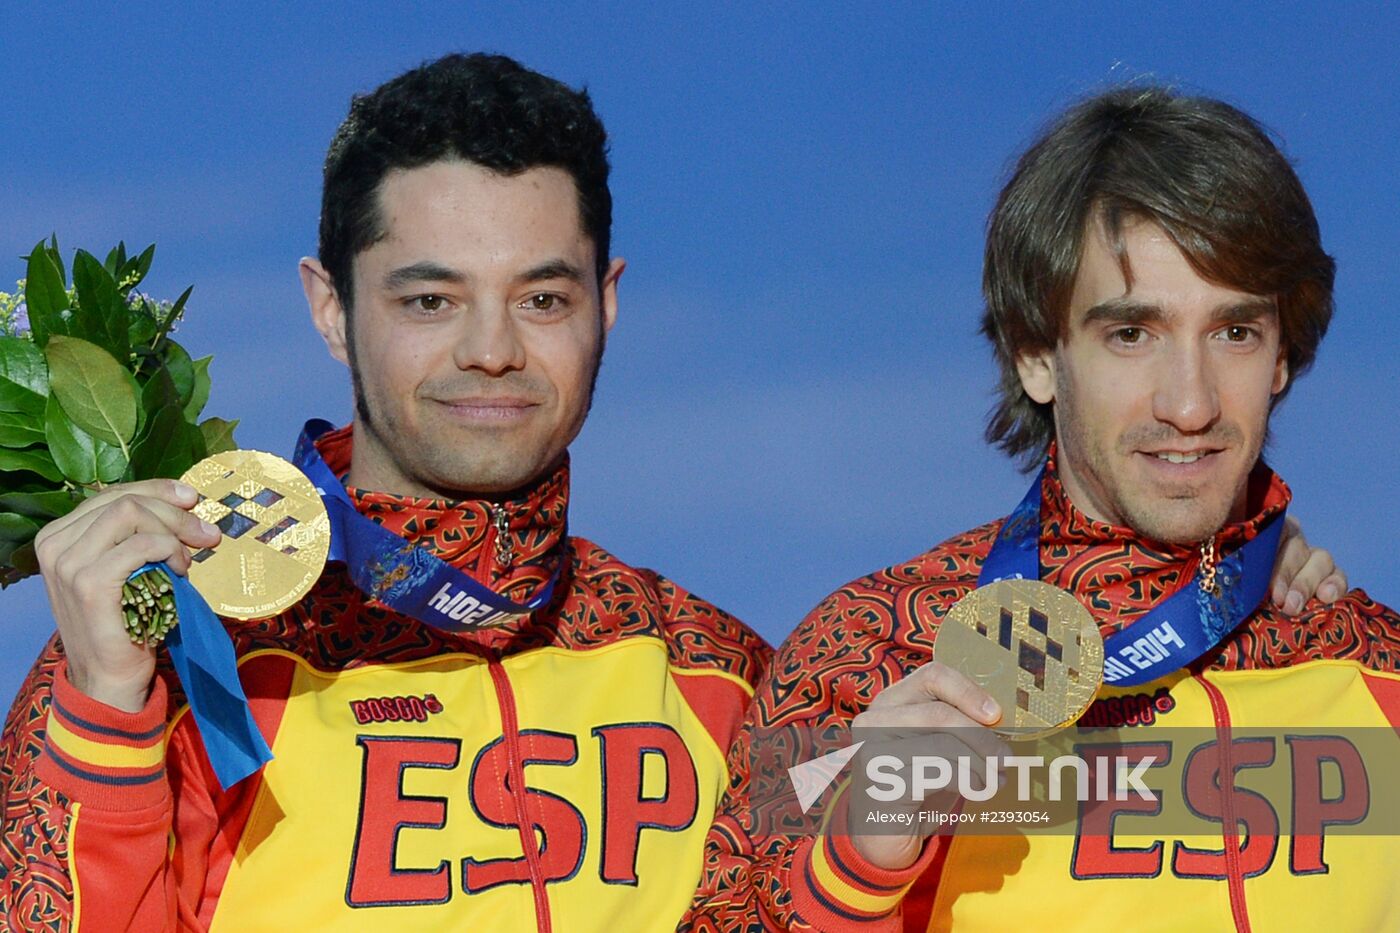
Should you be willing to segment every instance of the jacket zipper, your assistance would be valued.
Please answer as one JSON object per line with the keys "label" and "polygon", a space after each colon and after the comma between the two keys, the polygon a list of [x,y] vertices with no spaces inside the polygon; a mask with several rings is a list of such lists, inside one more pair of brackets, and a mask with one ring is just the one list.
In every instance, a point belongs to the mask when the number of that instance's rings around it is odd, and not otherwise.
{"label": "jacket zipper", "polygon": [[1245,897],[1243,873],[1241,868],[1239,831],[1234,806],[1234,774],[1232,740],[1232,727],[1228,708],[1220,690],[1206,679],[1203,672],[1194,675],[1205,691],[1210,701],[1216,728],[1217,746],[1220,750],[1219,784],[1221,792],[1222,833],[1230,904],[1236,930],[1240,933],[1247,933],[1251,930]]}
{"label": "jacket zipper", "polygon": [[506,748],[509,783],[513,793],[517,824],[523,852],[528,868],[537,921],[537,930],[543,933],[552,931],[551,913],[533,824],[528,811],[528,796],[524,779],[517,713],[510,681],[498,658],[493,658],[488,665],[496,692],[502,721],[503,740]]}
{"label": "jacket zipper", "polygon": [[[506,751],[509,785],[513,792],[516,821],[533,894],[538,932],[548,933],[552,931],[551,913],[533,823],[529,813],[520,742],[518,718],[510,681],[497,655],[489,661],[488,667],[496,692],[502,725],[502,736]],[[514,559],[514,548],[509,533],[509,515],[504,505],[488,506],[489,523],[481,556],[478,560],[477,575],[486,585],[491,586],[492,571],[498,563],[503,572],[508,571]]]}
{"label": "jacket zipper", "polygon": [[491,586],[492,572],[499,563],[502,572],[508,572],[515,559],[514,544],[510,537],[509,522],[509,514],[505,506],[493,504],[488,507],[488,526],[480,556],[477,562],[477,576],[486,585]]}

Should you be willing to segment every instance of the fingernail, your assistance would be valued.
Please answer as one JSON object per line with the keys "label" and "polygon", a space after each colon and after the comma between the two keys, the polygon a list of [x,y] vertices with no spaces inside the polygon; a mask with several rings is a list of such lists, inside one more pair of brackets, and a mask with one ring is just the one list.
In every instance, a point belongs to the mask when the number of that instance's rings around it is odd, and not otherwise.
{"label": "fingernail", "polygon": [[1318,595],[1322,600],[1330,602],[1338,598],[1338,591],[1336,586],[1332,584],[1325,584],[1319,588]]}
{"label": "fingernail", "polygon": [[175,481],[175,491],[182,499],[192,499],[197,498],[198,494],[194,488],[182,482]]}
{"label": "fingernail", "polygon": [[1298,592],[1290,590],[1284,604],[1284,611],[1289,614],[1295,614],[1299,612],[1303,605],[1303,598]]}
{"label": "fingernail", "polygon": [[998,704],[992,699],[988,697],[981,705],[980,709],[984,718],[990,721],[995,721],[1000,715],[1000,709]]}
{"label": "fingernail", "polygon": [[216,535],[220,534],[218,527],[206,521],[201,520],[200,524],[203,531],[208,535]]}

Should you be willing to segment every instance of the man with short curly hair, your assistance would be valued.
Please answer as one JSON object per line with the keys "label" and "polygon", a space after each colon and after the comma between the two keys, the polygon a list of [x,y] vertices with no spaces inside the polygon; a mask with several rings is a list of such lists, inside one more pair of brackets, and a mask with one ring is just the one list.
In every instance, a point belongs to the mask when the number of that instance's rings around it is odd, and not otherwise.
{"label": "man with short curly hair", "polygon": [[319,258],[300,263],[313,320],[334,357],[350,366],[356,407],[352,426],[309,429],[304,448],[367,523],[455,569],[461,579],[423,597],[439,616],[392,609],[355,585],[357,567],[332,563],[308,598],[276,618],[228,626],[254,717],[276,757],[255,776],[221,790],[165,656],[124,639],[117,593],[134,560],[164,560],[183,573],[193,548],[213,546],[220,536],[190,516],[194,491],[161,481],[113,489],[46,529],[38,550],[59,631],[20,694],[3,743],[5,822],[0,914],[11,928],[137,929],[620,930],[675,927],[696,887],[705,832],[728,777],[723,759],[770,649],[743,624],[652,571],[633,567],[567,530],[570,445],[587,416],[624,265],[609,255],[611,211],[605,132],[586,95],[497,55],[447,55],[355,99],[326,157]]}

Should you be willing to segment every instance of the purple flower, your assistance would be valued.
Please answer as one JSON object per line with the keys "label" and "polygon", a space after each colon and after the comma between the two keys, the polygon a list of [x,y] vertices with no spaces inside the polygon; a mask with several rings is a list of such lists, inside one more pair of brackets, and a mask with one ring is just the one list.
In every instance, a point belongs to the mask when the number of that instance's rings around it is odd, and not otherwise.
{"label": "purple flower", "polygon": [[15,309],[12,325],[15,336],[22,336],[28,333],[31,328],[27,308],[27,303],[21,301]]}

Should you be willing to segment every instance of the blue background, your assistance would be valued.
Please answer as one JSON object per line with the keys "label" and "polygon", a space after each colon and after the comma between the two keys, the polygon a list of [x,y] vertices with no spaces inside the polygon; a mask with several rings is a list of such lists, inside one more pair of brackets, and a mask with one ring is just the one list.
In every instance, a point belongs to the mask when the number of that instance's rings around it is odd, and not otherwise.
{"label": "blue background", "polygon": [[[210,414],[241,418],[240,443],[287,453],[304,417],[349,418],[348,381],[310,326],[294,263],[315,250],[321,159],[351,95],[449,50],[499,50],[591,92],[613,138],[616,252],[630,261],[593,415],[575,447],[573,528],[631,562],[657,568],[778,640],[833,587],[1010,510],[1025,481],[980,439],[994,371],[976,330],[983,221],[1016,153],[1059,107],[1109,84],[1147,76],[1234,101],[1280,134],[1314,199],[1329,250],[1339,259],[1338,314],[1316,365],[1275,417],[1271,459],[1293,486],[1308,536],[1332,549],[1355,582],[1389,603],[1400,600],[1395,459],[1400,442],[1396,363],[1400,282],[1400,105],[1396,5],[1336,4],[830,4],[396,4],[302,3],[203,5],[121,3],[99,12],[52,4],[6,4],[0,15],[0,289],[24,273],[18,257],[53,231],[66,248],[159,245],[149,292],[167,297],[196,284],[182,339],[195,355],[216,354]],[[38,579],[0,594],[0,693],[9,697],[52,626]]]}

